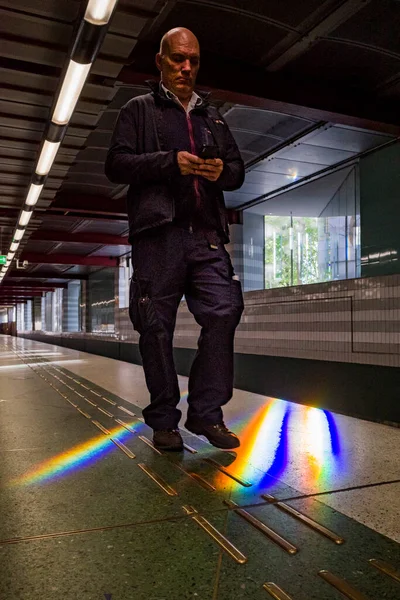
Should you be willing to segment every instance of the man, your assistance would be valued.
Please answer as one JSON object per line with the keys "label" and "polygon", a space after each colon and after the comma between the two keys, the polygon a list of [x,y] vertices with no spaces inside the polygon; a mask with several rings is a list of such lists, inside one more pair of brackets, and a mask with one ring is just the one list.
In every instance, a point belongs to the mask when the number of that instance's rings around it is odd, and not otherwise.
{"label": "man", "polygon": [[202,329],[189,378],[188,412],[185,426],[189,431],[204,436],[216,447],[228,449],[240,446],[238,438],[224,426],[221,406],[230,400],[233,390],[233,346],[234,334],[243,310],[242,292],[224,245],[229,239],[223,191],[238,189],[244,181],[244,166],[237,147],[227,125],[217,110],[209,105],[206,98],[193,92],[200,61],[199,43],[193,33],[181,27],[168,32],[162,39],[156,63],[161,73],[161,83],[151,83],[152,92],[132,99],[121,110],[114,132],[105,168],[108,177],[113,183],[130,184],[128,195],[128,211],[134,273],[130,293],[130,317],[140,336],[139,346],[151,402],[143,411],[145,421],[154,430],[153,445],[162,450],[183,450],[183,443],[178,428],[181,412],[177,409],[180,393],[173,358],[173,336],[178,306],[184,294],[189,309]]}

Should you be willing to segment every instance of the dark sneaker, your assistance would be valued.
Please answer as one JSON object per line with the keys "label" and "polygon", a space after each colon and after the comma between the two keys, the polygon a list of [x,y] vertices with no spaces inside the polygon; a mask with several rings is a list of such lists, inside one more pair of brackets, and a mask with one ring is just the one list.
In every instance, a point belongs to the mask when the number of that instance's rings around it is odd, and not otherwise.
{"label": "dark sneaker", "polygon": [[153,443],[156,448],[160,450],[171,451],[183,451],[183,441],[179,431],[180,430],[168,429],[166,430],[155,430],[153,434]]}
{"label": "dark sneaker", "polygon": [[185,424],[187,430],[195,434],[205,436],[212,445],[218,448],[228,450],[236,448],[240,446],[240,440],[233,432],[229,431],[223,422],[215,425],[205,425],[193,424],[187,421]]}

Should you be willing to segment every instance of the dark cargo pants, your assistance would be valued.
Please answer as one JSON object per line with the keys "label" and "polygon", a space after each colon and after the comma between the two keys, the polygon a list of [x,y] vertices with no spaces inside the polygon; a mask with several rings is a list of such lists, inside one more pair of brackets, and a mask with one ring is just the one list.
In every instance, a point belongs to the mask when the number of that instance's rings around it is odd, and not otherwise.
{"label": "dark cargo pants", "polygon": [[134,244],[132,253],[134,270],[130,291],[130,317],[135,328],[140,334],[139,344],[147,386],[149,390],[151,403],[142,411],[146,422],[153,429],[177,428],[181,415],[177,407],[180,400],[180,394],[173,356],[173,337],[178,306],[184,294],[189,309],[201,328],[197,352],[192,365],[189,378],[188,417],[192,421],[207,424],[216,424],[222,420],[222,406],[230,400],[233,392],[233,344],[235,331],[243,310],[243,300],[240,282],[233,278],[234,273],[229,254],[215,233],[216,250],[212,248],[204,233],[191,231],[168,224],[142,235]]}

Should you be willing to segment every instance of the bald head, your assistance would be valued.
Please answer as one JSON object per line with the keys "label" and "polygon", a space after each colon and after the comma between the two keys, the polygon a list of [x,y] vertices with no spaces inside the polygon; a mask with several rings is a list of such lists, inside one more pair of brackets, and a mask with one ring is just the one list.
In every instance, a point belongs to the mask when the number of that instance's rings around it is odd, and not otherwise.
{"label": "bald head", "polygon": [[178,27],[167,32],[163,37],[160,44],[160,50],[156,57],[156,64],[161,73],[161,79],[164,85],[179,98],[182,103],[188,102],[192,96],[200,62],[200,50],[199,43],[195,35],[189,29]]}
{"label": "bald head", "polygon": [[198,40],[196,36],[189,29],[181,27],[177,27],[170,30],[162,37],[160,44],[160,54],[162,55],[168,52],[172,41],[175,37],[178,41],[183,41],[197,45],[198,50],[200,54],[200,49]]}

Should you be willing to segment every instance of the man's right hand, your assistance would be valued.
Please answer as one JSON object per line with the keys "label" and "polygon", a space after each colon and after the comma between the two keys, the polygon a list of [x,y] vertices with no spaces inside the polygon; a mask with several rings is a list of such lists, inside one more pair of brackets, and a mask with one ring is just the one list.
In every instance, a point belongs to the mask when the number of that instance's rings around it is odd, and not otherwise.
{"label": "man's right hand", "polygon": [[186,151],[179,151],[177,154],[178,165],[182,175],[197,175],[201,174],[199,167],[205,163],[205,160],[198,157]]}

